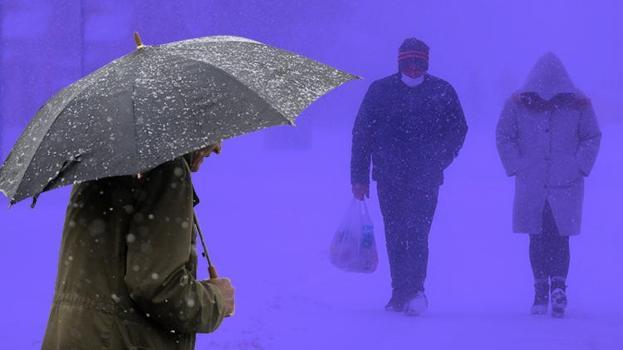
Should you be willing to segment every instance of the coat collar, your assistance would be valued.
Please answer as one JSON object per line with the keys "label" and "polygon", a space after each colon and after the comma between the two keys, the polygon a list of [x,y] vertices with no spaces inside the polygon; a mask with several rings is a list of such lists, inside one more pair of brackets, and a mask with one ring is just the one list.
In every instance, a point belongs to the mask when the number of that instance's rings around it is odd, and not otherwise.
{"label": "coat collar", "polygon": [[543,98],[538,94],[534,92],[526,92],[517,94],[513,97],[516,103],[536,112],[549,112],[561,109],[569,109],[582,110],[590,107],[591,103],[589,99],[572,93],[560,93],[547,100]]}

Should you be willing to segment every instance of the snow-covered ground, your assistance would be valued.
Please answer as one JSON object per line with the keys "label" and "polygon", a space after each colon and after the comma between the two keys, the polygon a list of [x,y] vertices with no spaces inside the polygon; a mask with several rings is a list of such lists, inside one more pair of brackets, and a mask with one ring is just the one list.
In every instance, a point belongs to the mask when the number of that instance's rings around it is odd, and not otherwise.
{"label": "snow-covered ground", "polygon": [[[217,333],[198,336],[198,349],[546,349],[620,349],[623,342],[623,243],[620,200],[623,196],[622,158],[619,152],[623,127],[604,124],[603,150],[587,187],[584,234],[572,239],[572,265],[568,283],[570,304],[567,318],[534,317],[527,314],[532,300],[532,279],[527,256],[528,237],[510,233],[512,181],[504,176],[495,151],[493,128],[471,130],[461,156],[448,172],[431,235],[431,252],[427,290],[431,306],[425,317],[410,318],[382,311],[389,296],[389,275],[381,222],[375,190],[370,201],[380,256],[379,269],[373,274],[349,274],[331,267],[327,258],[330,239],[350,201],[348,168],[350,136],[347,129],[315,130],[313,147],[305,151],[264,151],[262,133],[226,142],[221,156],[209,159],[194,180],[202,201],[198,209],[214,262],[221,275],[231,277],[237,290],[237,315],[225,321]],[[0,274],[1,278],[0,349],[39,349],[52,297],[61,227],[68,192],[67,188],[42,195],[34,212],[25,202],[11,209],[0,208]]]}

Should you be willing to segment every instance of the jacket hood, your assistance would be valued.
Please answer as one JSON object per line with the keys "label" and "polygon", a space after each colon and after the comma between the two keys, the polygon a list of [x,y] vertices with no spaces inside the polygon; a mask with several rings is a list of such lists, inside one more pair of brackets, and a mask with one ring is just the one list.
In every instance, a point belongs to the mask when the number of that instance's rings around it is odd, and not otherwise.
{"label": "jacket hood", "polygon": [[541,97],[548,100],[560,93],[572,93],[581,95],[580,91],[574,85],[566,69],[558,57],[554,54],[550,52],[541,57],[537,62],[528,76],[526,83],[519,93],[525,93],[530,92],[538,94]]}

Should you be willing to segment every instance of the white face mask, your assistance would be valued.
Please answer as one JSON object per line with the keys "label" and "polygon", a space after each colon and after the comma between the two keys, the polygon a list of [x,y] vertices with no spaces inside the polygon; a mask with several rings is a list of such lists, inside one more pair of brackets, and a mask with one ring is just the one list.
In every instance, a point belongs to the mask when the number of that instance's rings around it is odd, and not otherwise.
{"label": "white face mask", "polygon": [[401,74],[401,79],[403,83],[410,87],[415,87],[421,84],[424,80],[424,75],[421,76],[416,78],[412,78],[403,74]]}

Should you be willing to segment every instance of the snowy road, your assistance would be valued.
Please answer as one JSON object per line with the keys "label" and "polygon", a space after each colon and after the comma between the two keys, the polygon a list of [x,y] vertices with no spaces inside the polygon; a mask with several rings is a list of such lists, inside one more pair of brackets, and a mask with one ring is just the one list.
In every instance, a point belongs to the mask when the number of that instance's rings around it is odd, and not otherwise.
{"label": "snowy road", "polygon": [[[264,145],[261,134],[225,143],[222,156],[207,161],[205,170],[195,180],[202,202],[198,209],[212,255],[221,275],[231,277],[237,289],[237,313],[214,334],[198,337],[198,349],[451,349],[619,349],[623,341],[623,305],[619,279],[623,274],[623,241],[618,198],[623,198],[622,164],[615,145],[623,135],[623,127],[604,126],[604,145],[592,178],[587,183],[585,234],[572,240],[572,264],[569,282],[570,315],[562,320],[527,315],[532,299],[532,280],[527,257],[527,237],[510,233],[512,181],[505,178],[495,152],[492,130],[471,130],[464,151],[448,173],[441,195],[431,238],[431,256],[427,289],[431,305],[427,315],[415,319],[382,311],[389,294],[389,278],[380,217],[373,190],[371,211],[375,223],[380,255],[379,269],[372,275],[347,274],[332,268],[327,259],[329,241],[350,199],[348,183],[349,133],[317,131],[311,151],[257,151]],[[4,279],[0,294],[4,302],[0,325],[0,344],[7,349],[39,349],[52,296],[62,218],[68,193],[66,189],[43,195],[34,212],[25,203],[9,210],[0,208],[0,246],[0,273]],[[245,153],[254,150],[251,158]]]}

